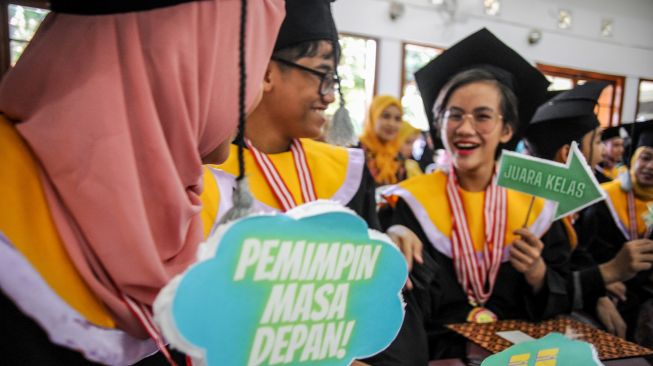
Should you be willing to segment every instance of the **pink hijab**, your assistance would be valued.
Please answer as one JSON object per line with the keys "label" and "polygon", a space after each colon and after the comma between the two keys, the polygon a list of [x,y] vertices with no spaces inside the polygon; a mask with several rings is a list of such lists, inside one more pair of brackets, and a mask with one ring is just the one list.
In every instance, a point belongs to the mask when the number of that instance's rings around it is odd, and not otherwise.
{"label": "pink hijab", "polygon": [[[234,132],[237,124],[238,56],[240,1],[215,0],[191,2],[150,11],[102,16],[48,15],[17,65],[7,73],[0,85],[0,111],[16,123],[16,128],[34,152],[42,170],[42,178],[53,217],[68,253],[88,285],[105,304],[122,329],[135,336],[146,337],[145,332],[120,298],[120,292],[143,304],[151,305],[159,290],[174,276],[194,262],[198,245],[203,239],[200,199],[202,176],[201,157],[211,152]],[[285,10],[283,0],[264,0],[248,2],[246,50],[247,84],[246,106],[251,106],[257,96]]]}

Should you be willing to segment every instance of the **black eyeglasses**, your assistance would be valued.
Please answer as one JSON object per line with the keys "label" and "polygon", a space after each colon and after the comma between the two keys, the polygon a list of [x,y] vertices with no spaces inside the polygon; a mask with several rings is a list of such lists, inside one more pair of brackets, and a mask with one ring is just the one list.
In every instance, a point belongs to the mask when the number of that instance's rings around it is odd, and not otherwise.
{"label": "black eyeglasses", "polygon": [[334,72],[330,71],[328,72],[324,72],[313,69],[291,61],[276,57],[272,57],[272,60],[276,61],[281,63],[310,73],[320,78],[319,94],[323,97],[333,92],[334,92],[338,79]]}

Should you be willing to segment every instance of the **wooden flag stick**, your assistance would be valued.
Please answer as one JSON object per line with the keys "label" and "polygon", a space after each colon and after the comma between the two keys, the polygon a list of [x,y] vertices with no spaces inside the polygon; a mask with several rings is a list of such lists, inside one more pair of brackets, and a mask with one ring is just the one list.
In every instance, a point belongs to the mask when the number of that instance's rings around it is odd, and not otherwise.
{"label": "wooden flag stick", "polygon": [[535,196],[532,196],[529,206],[527,214],[525,221],[523,225],[523,228],[527,228],[528,224],[528,220],[529,220],[533,205],[534,204]]}

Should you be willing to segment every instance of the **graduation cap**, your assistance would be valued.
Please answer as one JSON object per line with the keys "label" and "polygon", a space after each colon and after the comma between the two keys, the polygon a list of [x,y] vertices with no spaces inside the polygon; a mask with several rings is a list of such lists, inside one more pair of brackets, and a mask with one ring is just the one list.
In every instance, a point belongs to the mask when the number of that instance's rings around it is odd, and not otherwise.
{"label": "graduation cap", "polygon": [[338,44],[338,36],[336,27],[332,16],[330,4],[333,0],[286,0],[286,16],[281,26],[274,49],[275,51],[309,41],[329,40],[333,42],[335,48]]}
{"label": "graduation cap", "polygon": [[646,121],[633,123],[632,131],[633,151],[637,148],[642,146],[649,147],[653,147],[653,119],[651,119]]}
{"label": "graduation cap", "polygon": [[450,79],[460,72],[476,68],[480,68],[490,72],[503,84],[511,88],[518,98],[518,110],[521,123],[513,138],[513,146],[525,128],[525,122],[529,121],[536,108],[546,100],[546,91],[549,83],[542,73],[533,66],[515,51],[505,44],[487,29],[483,28],[447,49],[415,73],[415,79],[422,98],[425,110],[431,129],[431,134],[434,142],[438,140],[433,127],[434,118],[433,109],[434,104],[440,92]]}
{"label": "graduation cap", "polygon": [[600,126],[598,119],[594,112],[597,101],[602,91],[609,83],[603,82],[591,81],[557,95],[537,109],[526,132],[526,138],[529,148],[536,156],[547,159],[552,159],[561,147],[574,141],[579,141],[584,135]]}
{"label": "graduation cap", "polygon": [[547,90],[546,95],[546,101],[550,101],[551,100],[557,96],[561,94],[570,90],[571,89],[564,89],[560,90]]}
{"label": "graduation cap", "polygon": [[601,136],[601,141],[607,141],[613,138],[614,138],[618,137],[623,138],[626,133],[622,126],[612,126],[614,127],[609,127],[603,130]]}
{"label": "graduation cap", "polygon": [[196,0],[50,0],[50,9],[54,12],[81,15],[104,15],[139,11],[143,11],[175,5]]}
{"label": "graduation cap", "polygon": [[635,151],[639,147],[645,146],[653,148],[653,120],[647,120],[642,122],[622,123],[622,128],[627,129],[630,136],[630,141],[625,142],[626,152],[624,159],[626,165],[630,166],[630,161]]}

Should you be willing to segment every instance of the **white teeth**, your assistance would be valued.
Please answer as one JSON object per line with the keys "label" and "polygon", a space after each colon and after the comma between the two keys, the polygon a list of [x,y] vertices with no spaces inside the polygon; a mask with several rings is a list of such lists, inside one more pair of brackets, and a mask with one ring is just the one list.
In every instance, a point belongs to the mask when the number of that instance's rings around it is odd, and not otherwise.
{"label": "white teeth", "polygon": [[456,143],[455,146],[459,148],[466,149],[474,148],[478,146],[478,144],[470,143]]}

